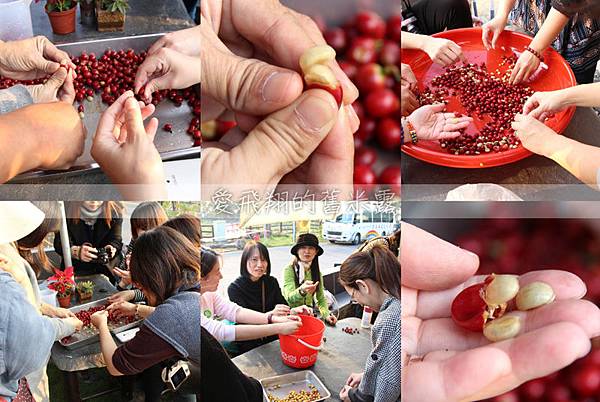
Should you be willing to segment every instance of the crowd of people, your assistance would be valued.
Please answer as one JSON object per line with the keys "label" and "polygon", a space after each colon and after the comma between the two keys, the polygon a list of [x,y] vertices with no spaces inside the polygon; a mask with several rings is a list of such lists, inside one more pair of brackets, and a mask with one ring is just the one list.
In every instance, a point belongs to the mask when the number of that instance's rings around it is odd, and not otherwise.
{"label": "crowd of people", "polygon": [[[598,83],[593,83],[597,64],[600,57],[600,8],[595,1],[580,0],[500,0],[496,8],[496,15],[482,26],[482,43],[487,50],[496,49],[497,40],[509,23],[533,36],[532,44],[520,54],[509,78],[511,84],[527,83],[539,76],[542,53],[551,46],[563,56],[573,70],[578,85],[572,88],[546,92],[537,92],[527,101],[521,114],[517,114],[512,126],[523,147],[535,153],[552,159],[586,184],[598,189],[600,184],[600,149],[559,135],[544,124],[545,119],[571,106],[600,106],[600,100],[597,95]],[[435,64],[446,66],[465,61],[461,47],[450,40],[427,36],[448,29],[473,27],[468,0],[444,1],[442,5],[426,0],[421,0],[410,6],[416,19],[414,32],[402,32],[401,46],[406,49],[417,48],[423,49]],[[459,130],[467,127],[472,120],[467,117],[456,118],[444,113],[444,105],[419,106],[416,95],[417,81],[409,65],[403,64],[401,69],[402,83],[402,124],[406,141],[411,141],[407,133],[414,132],[418,140],[434,140],[454,138],[460,135]],[[551,69],[541,74],[553,74]]]}

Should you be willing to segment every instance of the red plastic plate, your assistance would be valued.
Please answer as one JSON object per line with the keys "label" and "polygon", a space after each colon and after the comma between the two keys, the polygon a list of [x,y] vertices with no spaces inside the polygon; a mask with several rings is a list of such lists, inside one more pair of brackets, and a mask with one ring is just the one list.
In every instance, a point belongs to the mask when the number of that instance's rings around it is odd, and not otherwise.
{"label": "red plastic plate", "polygon": [[[502,56],[509,56],[516,50],[520,52],[531,42],[532,38],[523,34],[506,30],[500,35],[495,50],[486,51],[481,40],[481,28],[466,28],[442,32],[431,36],[453,40],[461,47],[465,56],[469,62],[478,64],[485,62],[489,71],[494,71],[502,60]],[[462,168],[481,168],[497,166],[512,163],[533,154],[521,146],[504,152],[484,154],[475,156],[453,155],[442,149],[437,141],[423,141],[416,144],[407,144],[402,147],[402,151],[418,159],[434,164],[451,167]],[[537,91],[547,91],[565,88],[576,85],[576,79],[570,67],[560,54],[553,49],[548,49],[543,55],[548,68],[534,81],[526,85]],[[402,62],[410,65],[417,79],[421,90],[428,86],[431,80],[444,72],[444,68],[432,62],[425,52],[418,50],[402,50]],[[553,118],[546,121],[546,125],[561,134],[568,125],[575,111],[575,106],[556,114]],[[456,99],[452,98],[448,106],[448,111],[466,114],[463,107]],[[480,130],[486,122],[474,116],[474,122],[467,129],[467,133],[472,133]]]}

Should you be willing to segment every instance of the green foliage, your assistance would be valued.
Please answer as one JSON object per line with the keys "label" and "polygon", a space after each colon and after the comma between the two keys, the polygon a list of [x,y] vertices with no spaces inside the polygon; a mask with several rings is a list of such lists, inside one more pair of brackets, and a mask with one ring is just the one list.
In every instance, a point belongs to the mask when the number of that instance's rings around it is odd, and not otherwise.
{"label": "green foliage", "polygon": [[105,10],[112,12],[119,12],[124,15],[125,15],[127,10],[129,9],[128,0],[102,0],[102,8]]}

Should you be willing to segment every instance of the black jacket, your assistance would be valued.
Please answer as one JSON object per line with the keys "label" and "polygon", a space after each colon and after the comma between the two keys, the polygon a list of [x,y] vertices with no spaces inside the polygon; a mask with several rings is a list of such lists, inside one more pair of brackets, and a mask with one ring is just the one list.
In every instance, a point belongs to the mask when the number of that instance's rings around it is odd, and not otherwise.
{"label": "black jacket", "polygon": [[[241,276],[228,286],[228,296],[231,301],[245,308],[264,313],[273,310],[277,304],[289,305],[283,296],[280,288],[277,279],[271,276],[263,276],[259,281],[255,282],[248,278]],[[244,341],[237,341],[232,344],[239,354],[243,353],[262,345],[270,342],[278,338],[276,335],[259,339]]]}
{"label": "black jacket", "polygon": [[[97,219],[93,227],[91,227],[79,219],[67,219],[67,224],[69,240],[71,246],[80,246],[85,243],[89,243],[96,249],[102,248],[108,245],[112,245],[118,251],[108,265],[112,268],[120,262],[121,254],[120,252],[123,246],[121,230],[122,226],[122,218],[113,216],[110,228],[107,224],[104,218]],[[72,258],[75,274],[78,276],[82,275],[103,274],[107,275],[112,281],[113,277],[108,267],[95,263],[81,261],[76,258]],[[62,257],[62,246],[60,236],[57,232],[54,238],[54,247],[56,252]],[[61,265],[64,269],[64,259]]]}
{"label": "black jacket", "polygon": [[202,402],[228,402],[232,401],[241,402],[262,402],[263,398],[262,388],[260,384],[256,379],[249,377],[242,373],[238,367],[234,364],[218,341],[203,327],[201,327],[201,376],[202,376],[200,393]]}

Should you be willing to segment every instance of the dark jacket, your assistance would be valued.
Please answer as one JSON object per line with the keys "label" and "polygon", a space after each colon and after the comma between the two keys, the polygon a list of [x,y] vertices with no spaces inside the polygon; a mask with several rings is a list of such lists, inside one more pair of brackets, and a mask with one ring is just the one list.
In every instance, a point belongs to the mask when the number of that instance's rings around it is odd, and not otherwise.
{"label": "dark jacket", "polygon": [[262,388],[260,384],[256,379],[249,377],[242,373],[238,367],[234,364],[218,341],[203,327],[201,327],[201,373],[202,377],[200,394],[202,402],[228,402],[232,401],[241,402],[262,402],[263,399]]}
{"label": "dark jacket", "polygon": [[557,10],[565,15],[570,17],[578,13],[583,14],[589,15],[597,17],[600,16],[600,5],[597,0],[552,0],[551,5]]}
{"label": "dark jacket", "polygon": [[[71,246],[80,246],[85,243],[89,243],[96,249],[102,248],[108,245],[112,245],[117,251],[114,257],[108,264],[111,268],[119,264],[121,256],[120,252],[123,246],[121,233],[122,221],[121,217],[113,217],[109,228],[104,218],[97,219],[93,227],[89,226],[79,219],[67,219],[67,224],[69,240]],[[96,263],[79,261],[77,258],[72,258],[75,275],[105,274],[113,281],[113,276],[107,267]],[[54,247],[56,252],[62,257],[62,246],[60,236],[57,232],[54,238]],[[61,265],[64,269],[64,259]]]}
{"label": "dark jacket", "polygon": [[[242,307],[264,313],[268,312],[273,310],[277,304],[281,304],[288,305],[282,293],[276,278],[271,276],[263,276],[259,281],[255,282],[248,278],[241,276],[228,286],[228,295],[230,300]],[[240,354],[277,339],[278,337],[275,335],[269,337],[253,340],[233,342],[233,347]]]}

